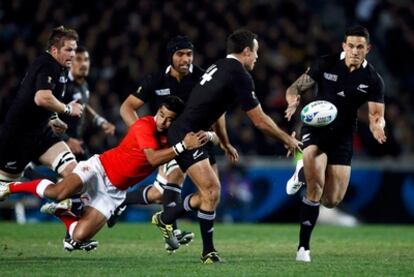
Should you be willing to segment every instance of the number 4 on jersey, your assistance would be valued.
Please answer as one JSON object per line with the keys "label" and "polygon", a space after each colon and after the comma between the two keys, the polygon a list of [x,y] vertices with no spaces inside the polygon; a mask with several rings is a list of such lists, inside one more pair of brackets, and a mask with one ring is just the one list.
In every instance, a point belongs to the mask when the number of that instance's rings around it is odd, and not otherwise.
{"label": "number 4 on jersey", "polygon": [[202,76],[201,82],[200,80],[200,85],[204,85],[207,82],[212,80],[212,78],[213,74],[219,69],[215,66],[217,65],[215,65],[211,66],[208,70],[207,68],[207,72]]}

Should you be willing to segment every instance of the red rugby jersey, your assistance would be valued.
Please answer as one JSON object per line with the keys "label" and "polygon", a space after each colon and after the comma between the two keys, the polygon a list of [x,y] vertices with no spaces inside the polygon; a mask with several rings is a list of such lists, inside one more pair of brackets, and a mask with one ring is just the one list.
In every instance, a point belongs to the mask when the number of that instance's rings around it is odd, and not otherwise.
{"label": "red rugby jersey", "polygon": [[156,150],[167,146],[167,137],[157,132],[155,120],[153,116],[147,116],[139,119],[132,125],[126,135],[118,146],[107,151],[100,155],[100,160],[111,183],[119,189],[124,190],[134,185],[148,176],[156,168],[149,164],[143,151],[145,149],[150,148]]}

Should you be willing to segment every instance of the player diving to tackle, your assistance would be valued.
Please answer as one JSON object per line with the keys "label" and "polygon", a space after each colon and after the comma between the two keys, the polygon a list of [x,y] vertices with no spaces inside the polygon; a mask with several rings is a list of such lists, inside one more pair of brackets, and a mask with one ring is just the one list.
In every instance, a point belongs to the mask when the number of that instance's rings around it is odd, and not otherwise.
{"label": "player diving to tackle", "polygon": [[[146,116],[138,120],[132,125],[127,134],[118,146],[99,155],[95,155],[88,160],[80,162],[72,173],[56,184],[46,179],[39,179],[24,183],[12,182],[0,182],[0,200],[5,199],[8,195],[16,193],[30,193],[38,197],[58,201],[63,201],[60,206],[52,205],[49,213],[58,217],[65,225],[70,237],[64,240],[64,248],[69,251],[76,250],[91,250],[97,247],[97,242],[90,239],[106,224],[114,209],[124,201],[127,189],[148,176],[157,166],[174,158],[186,150],[191,150],[203,146],[208,140],[207,135],[202,131],[196,133],[190,132],[180,141],[171,147],[167,147],[167,141],[166,132],[172,122],[183,109],[184,104],[177,96],[170,96],[163,101],[155,116]],[[68,197],[80,193],[85,206],[84,211],[80,218],[69,212],[70,206]]]}

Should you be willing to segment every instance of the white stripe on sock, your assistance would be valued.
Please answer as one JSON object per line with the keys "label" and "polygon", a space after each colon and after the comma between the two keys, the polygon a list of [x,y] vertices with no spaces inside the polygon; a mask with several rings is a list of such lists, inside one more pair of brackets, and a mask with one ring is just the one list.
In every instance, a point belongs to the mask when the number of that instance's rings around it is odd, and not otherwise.
{"label": "white stripe on sock", "polygon": [[42,198],[44,198],[44,192],[49,185],[54,184],[54,183],[49,180],[45,179],[44,179],[40,181],[36,188],[36,193]]}
{"label": "white stripe on sock", "polygon": [[78,221],[73,222],[69,227],[69,230],[68,231],[71,238],[73,237],[73,234],[74,230],[76,227],[78,223]]}

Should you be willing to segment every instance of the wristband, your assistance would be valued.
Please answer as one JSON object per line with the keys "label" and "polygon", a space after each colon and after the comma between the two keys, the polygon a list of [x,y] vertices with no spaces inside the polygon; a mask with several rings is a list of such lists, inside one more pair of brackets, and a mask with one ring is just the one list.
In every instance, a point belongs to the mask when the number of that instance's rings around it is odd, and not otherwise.
{"label": "wristband", "polygon": [[51,120],[59,119],[57,113],[53,113],[51,117],[48,119]]}
{"label": "wristband", "polygon": [[99,115],[96,115],[93,120],[93,123],[97,125],[95,126],[101,127],[99,126],[103,126],[101,125],[107,122],[107,120],[106,119]]}
{"label": "wristband", "polygon": [[208,138],[208,141],[212,142],[214,138],[214,132],[210,131],[207,131],[206,134]]}
{"label": "wristband", "polygon": [[69,104],[65,105],[65,107],[64,114],[69,115],[71,114],[72,110],[72,106],[71,106]]}
{"label": "wristband", "polygon": [[173,146],[173,149],[176,155],[178,155],[185,151],[186,149],[185,144],[183,142],[179,142]]}

